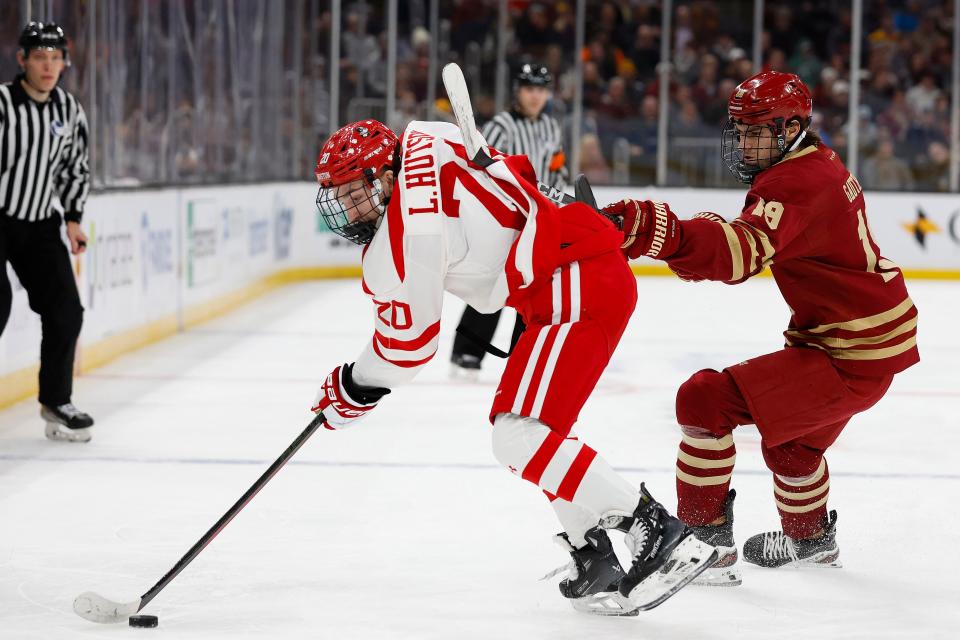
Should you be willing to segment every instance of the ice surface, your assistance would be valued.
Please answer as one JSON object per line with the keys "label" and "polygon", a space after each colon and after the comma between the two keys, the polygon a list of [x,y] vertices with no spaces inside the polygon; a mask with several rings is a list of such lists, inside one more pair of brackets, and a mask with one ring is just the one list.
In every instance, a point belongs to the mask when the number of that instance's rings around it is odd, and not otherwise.
{"label": "ice surface", "polygon": [[[656,610],[628,619],[600,619],[577,614],[540,575],[568,559],[548,538],[559,528],[539,491],[497,467],[490,450],[486,415],[502,363],[489,358],[476,385],[448,380],[448,354],[461,303],[448,299],[440,354],[411,386],[396,390],[367,421],[347,431],[321,431],[209,547],[144,610],[161,618],[154,632],[91,624],[71,612],[73,598],[89,589],[121,602],[137,598],[164,574],[310,421],[309,406],[320,380],[335,364],[352,360],[370,337],[372,313],[356,281],[306,283],[278,290],[230,315],[113,362],[76,382],[75,401],[98,419],[91,444],[49,443],[33,401],[0,412],[0,639],[117,637],[149,633],[178,638],[549,638],[553,640],[671,638],[954,638],[960,619],[958,537],[960,485],[960,284],[911,281],[910,291],[920,310],[921,364],[899,376],[877,408],[854,419],[829,455],[843,569],[773,571],[745,566],[742,588],[688,588]],[[632,481],[642,482],[669,507],[675,507],[674,464],[678,435],[672,416],[676,388],[695,370],[732,364],[779,347],[788,312],[771,279],[757,279],[736,287],[640,278],[640,306],[621,346],[576,429]],[[759,455],[757,431],[743,427],[734,434],[738,446],[736,536],[741,543],[751,534],[778,526],[770,478]],[[511,326],[503,321],[497,338],[502,346]]]}

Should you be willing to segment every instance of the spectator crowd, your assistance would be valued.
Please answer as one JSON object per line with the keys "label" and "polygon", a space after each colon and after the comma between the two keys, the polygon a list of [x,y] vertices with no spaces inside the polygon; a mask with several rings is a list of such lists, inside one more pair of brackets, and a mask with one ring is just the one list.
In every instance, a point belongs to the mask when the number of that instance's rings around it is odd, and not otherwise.
{"label": "spectator crowd", "polygon": [[[587,0],[584,48],[576,50],[576,0],[508,0],[504,57],[501,61],[499,0],[452,0],[439,2],[439,28],[433,39],[429,30],[429,0],[400,0],[395,75],[396,111],[386,114],[388,44],[385,0],[350,0],[342,4],[338,92],[331,91],[329,58],[332,24],[329,0],[306,0],[262,12],[252,4],[191,0],[156,4],[103,0],[104,14],[118,13],[99,34],[92,56],[87,43],[89,17],[80,4],[57,0],[50,3],[72,41],[74,66],[63,80],[91,111],[94,173],[106,185],[309,177],[315,146],[339,123],[374,116],[398,129],[414,118],[452,118],[438,77],[430,78],[431,41],[437,41],[437,68],[450,59],[464,66],[481,123],[509,104],[513,71],[524,61],[541,61],[555,79],[551,112],[564,123],[570,149],[577,55],[583,60],[583,116],[579,145],[581,169],[596,183],[651,183],[655,178],[659,123],[663,2],[652,0]],[[860,182],[874,189],[944,191],[949,189],[953,0],[864,0],[860,95],[855,122],[850,122],[851,4],[816,0],[764,2],[759,69],[754,63],[753,2],[726,0],[678,0],[672,4],[668,98],[668,184],[715,187],[732,184],[718,156],[727,98],[738,83],[762,68],[798,73],[814,93],[814,126],[826,143],[846,157],[852,125],[858,128]],[[9,78],[15,71],[15,38],[21,25],[15,2],[0,8],[2,34],[0,69]],[[339,95],[337,123],[331,122],[331,95]],[[97,73],[87,73],[91,58]]]}

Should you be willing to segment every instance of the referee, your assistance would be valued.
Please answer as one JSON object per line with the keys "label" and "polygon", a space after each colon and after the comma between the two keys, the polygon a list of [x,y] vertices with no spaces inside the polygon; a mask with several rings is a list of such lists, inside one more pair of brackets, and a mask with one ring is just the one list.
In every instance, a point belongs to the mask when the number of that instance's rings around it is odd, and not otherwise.
{"label": "referee", "polygon": [[[511,109],[497,114],[481,130],[488,144],[502,152],[513,155],[526,155],[532,164],[539,181],[561,191],[567,186],[568,176],[565,157],[562,147],[562,130],[559,121],[543,112],[550,97],[551,75],[545,66],[538,64],[524,64],[514,79],[514,103]],[[458,327],[451,358],[454,376],[474,377],[480,369],[486,346],[492,341],[501,313],[482,314],[467,305]],[[514,344],[525,327],[518,315],[510,345]]]}
{"label": "referee", "polygon": [[68,64],[67,43],[63,30],[55,23],[30,22],[21,33],[17,58],[21,71],[12,82],[0,85],[0,335],[11,311],[12,291],[6,268],[9,262],[28,295],[30,308],[42,317],[39,381],[39,401],[48,439],[84,442],[91,440],[92,417],[75,408],[71,401],[75,347],[81,328],[83,311],[69,257],[61,237],[59,213],[54,210],[53,195],[58,196],[66,222],[66,235],[73,255],[84,252],[87,239],[79,226],[89,187],[88,136],[85,114],[76,98],[57,86],[61,74]]}

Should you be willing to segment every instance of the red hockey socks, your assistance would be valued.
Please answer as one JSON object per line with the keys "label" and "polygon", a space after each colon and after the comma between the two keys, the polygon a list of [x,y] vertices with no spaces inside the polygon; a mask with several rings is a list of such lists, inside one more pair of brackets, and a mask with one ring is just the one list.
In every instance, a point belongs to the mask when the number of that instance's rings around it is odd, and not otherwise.
{"label": "red hockey socks", "polygon": [[774,494],[784,533],[795,540],[809,537],[822,529],[827,513],[826,505],[829,491],[829,473],[826,459],[821,459],[821,463],[813,475],[805,478],[788,478],[774,474]]}
{"label": "red hockey socks", "polygon": [[736,458],[736,452],[732,436],[729,434],[721,438],[705,437],[694,437],[684,433],[679,447],[676,471],[678,503],[678,517],[687,524],[693,526],[700,526],[708,524],[723,516],[731,477]]}

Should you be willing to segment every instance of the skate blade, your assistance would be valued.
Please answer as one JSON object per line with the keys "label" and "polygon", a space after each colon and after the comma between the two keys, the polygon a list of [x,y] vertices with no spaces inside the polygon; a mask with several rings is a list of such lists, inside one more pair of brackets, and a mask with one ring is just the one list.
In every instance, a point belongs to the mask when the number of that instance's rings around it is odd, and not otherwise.
{"label": "skate blade", "polygon": [[833,568],[842,568],[843,564],[839,559],[839,550],[835,549],[817,554],[808,558],[792,561],[779,566],[766,566],[755,563],[751,563],[762,568],[769,569],[785,568],[790,569],[810,569]]}
{"label": "skate blade", "polygon": [[839,559],[839,551],[832,551],[816,555],[806,559],[787,565],[800,569],[804,569],[809,568],[813,569],[822,568],[842,568],[843,564]]}
{"label": "skate blade", "polygon": [[611,617],[629,617],[638,616],[639,610],[629,600],[617,592],[600,593],[582,597],[569,599],[572,607],[579,612],[591,615]]}
{"label": "skate blade", "polygon": [[742,585],[742,577],[738,563],[738,551],[736,547],[717,547],[720,557],[716,563],[697,577],[691,584],[695,586],[716,586],[723,587]]}
{"label": "skate blade", "polygon": [[699,541],[691,533],[678,545],[660,568],[632,589],[628,597],[638,610],[645,611],[657,607],[676,593],[713,565],[719,559],[719,553],[715,548]]}
{"label": "skate blade", "polygon": [[710,587],[727,587],[738,586],[742,584],[742,577],[739,568],[735,567],[710,567],[694,579],[691,583],[693,586]]}
{"label": "skate blade", "polygon": [[90,441],[92,437],[92,427],[77,429],[70,429],[58,423],[47,422],[45,430],[45,434],[46,438],[53,441],[74,442],[86,443]]}

